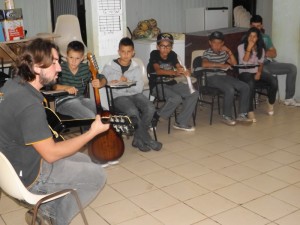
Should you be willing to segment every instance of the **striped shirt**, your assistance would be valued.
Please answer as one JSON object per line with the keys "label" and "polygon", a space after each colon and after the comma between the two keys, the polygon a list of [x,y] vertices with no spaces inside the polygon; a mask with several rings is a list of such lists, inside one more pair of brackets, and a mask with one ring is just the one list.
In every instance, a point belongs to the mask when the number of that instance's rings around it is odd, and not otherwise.
{"label": "striped shirt", "polygon": [[[229,56],[226,51],[222,51],[217,53],[215,52],[210,48],[204,51],[202,58],[208,60],[210,62],[225,64],[228,61],[229,57]],[[224,72],[208,72],[207,74],[208,76],[215,75],[226,75],[226,73]]]}
{"label": "striped shirt", "polygon": [[[88,87],[87,87],[91,79],[91,75],[88,64],[86,63],[80,63],[78,69],[78,71],[74,75],[70,70],[68,64],[69,63],[62,63],[61,66],[62,69],[59,75],[58,82],[58,84],[62,85],[66,85],[75,87],[78,91],[76,96],[70,95],[61,97],[56,99],[56,104],[62,103],[64,101],[71,98],[84,96],[86,94],[85,92]],[[97,74],[97,78],[99,79],[104,78],[104,75]]]}

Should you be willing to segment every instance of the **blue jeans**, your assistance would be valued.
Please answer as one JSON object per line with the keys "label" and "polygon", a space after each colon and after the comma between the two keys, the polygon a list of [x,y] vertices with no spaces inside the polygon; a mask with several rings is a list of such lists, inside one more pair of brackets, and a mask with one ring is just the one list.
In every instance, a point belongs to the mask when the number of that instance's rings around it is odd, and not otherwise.
{"label": "blue jeans", "polygon": [[114,99],[114,103],[116,110],[124,113],[133,119],[136,126],[136,130],[134,134],[134,139],[145,144],[152,140],[151,136],[148,132],[149,127],[151,126],[151,122],[154,114],[155,112],[155,108],[152,102],[150,102],[148,98],[144,95],[141,93],[139,93],[134,95],[128,96],[121,96]]}
{"label": "blue jeans", "polygon": [[289,63],[269,62],[264,64],[262,74],[263,75],[267,77],[270,77],[274,75],[282,75],[286,74],[287,75],[286,80],[286,92],[285,99],[289,99],[294,97],[295,91],[296,80],[297,72],[297,67],[294,65]]}
{"label": "blue jeans", "polygon": [[226,75],[214,75],[212,76],[208,76],[207,78],[208,86],[215,87],[221,90],[221,91],[224,95],[223,104],[223,115],[230,117],[232,117],[232,111],[235,94],[235,90],[236,91],[238,92],[240,96],[239,113],[247,113],[249,110],[249,86],[245,83],[233,77]]}
{"label": "blue jeans", "polygon": [[[164,95],[166,99],[166,102],[163,107],[159,109],[158,114],[160,116],[166,119],[170,117],[174,112],[178,106],[182,103],[182,109],[177,117],[177,123],[184,126],[189,125],[189,122],[195,110],[199,95],[199,91],[195,91],[192,95],[190,92],[188,85],[183,83],[178,83],[174,85],[168,85],[164,84]],[[157,88],[159,93],[157,95],[156,90],[155,86],[152,91],[154,96],[163,96],[162,92],[162,88],[160,84],[158,84]]]}
{"label": "blue jeans", "polygon": [[[61,159],[51,164],[43,160],[40,174],[34,184],[30,187],[29,191],[36,194],[44,194],[51,193],[65,189],[76,189],[83,207],[86,207],[98,194],[105,184],[106,180],[106,175],[101,165],[93,163],[88,155],[79,152],[67,158]],[[70,194],[66,196],[43,204],[40,207],[41,213],[54,219],[56,225],[68,225],[74,217],[79,211],[75,198]]]}
{"label": "blue jeans", "polygon": [[96,106],[94,101],[88,98],[81,97],[77,97],[75,98],[69,99],[61,103],[56,106],[56,111],[61,114],[70,116],[76,119],[95,118],[96,112]]}

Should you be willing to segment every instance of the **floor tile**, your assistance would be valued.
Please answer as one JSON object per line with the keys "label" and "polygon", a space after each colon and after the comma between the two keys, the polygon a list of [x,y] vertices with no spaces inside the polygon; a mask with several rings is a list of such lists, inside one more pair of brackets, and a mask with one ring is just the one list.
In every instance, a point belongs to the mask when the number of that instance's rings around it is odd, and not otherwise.
{"label": "floor tile", "polygon": [[219,174],[215,172],[211,172],[206,174],[193,178],[192,181],[207,189],[212,191],[215,190],[228,186],[236,182],[236,181],[226,176]]}
{"label": "floor tile", "polygon": [[230,160],[219,156],[218,155],[209,157],[199,160],[197,160],[197,163],[201,164],[210,169],[211,169],[215,170],[224,168],[229,166],[232,165],[236,164],[236,163]]}
{"label": "floor tile", "polygon": [[149,183],[142,179],[138,177],[136,177],[136,178],[112,184],[111,187],[113,188],[124,196],[127,197],[129,197],[145,193],[146,192],[151,191],[157,189],[154,185]]}
{"label": "floor tile", "polygon": [[212,219],[216,221],[222,225],[263,225],[267,224],[268,220],[244,208],[240,207],[236,207],[236,208],[224,212],[212,217]]}
{"label": "floor tile", "polygon": [[236,183],[227,187],[220,189],[214,192],[238,204],[242,204],[246,202],[248,202],[261,196],[264,195],[263,193],[256,190],[245,185],[241,183]]}
{"label": "floor tile", "polygon": [[275,221],[278,225],[299,225],[300,217],[300,210],[298,210],[298,211],[288,215]]}
{"label": "floor tile", "polygon": [[205,194],[209,192],[208,190],[190,181],[184,181],[171,185],[162,188],[163,191],[181,201],[185,201],[201,195]]}
{"label": "floor tile", "polygon": [[[95,208],[95,211],[102,217],[110,224],[117,224],[136,217],[146,214],[146,212],[144,211],[129,200],[125,199],[126,200],[123,200],[105,205]],[[117,217],[116,215],[117,212]]]}
{"label": "floor tile", "polygon": [[231,160],[235,162],[239,163],[250,160],[256,158],[257,158],[257,156],[253,154],[248,152],[241,149],[236,149],[234,150],[228,151],[224,153],[218,154],[221,156]]}
{"label": "floor tile", "polygon": [[163,170],[163,167],[162,167],[155,163],[149,160],[145,160],[140,162],[129,164],[125,166],[126,168],[127,169],[133,173],[140,176],[151,173],[158,171]]}
{"label": "floor tile", "polygon": [[241,163],[244,165],[253,169],[257,170],[261,172],[266,172],[282,166],[283,165],[279,163],[272,160],[270,160],[264,157],[259,157],[261,158],[257,158]]}
{"label": "floor tile", "polygon": [[254,144],[245,145],[247,146],[242,146],[241,149],[245,150],[251,153],[255,154],[259,156],[262,156],[273,152],[279,150],[274,147],[261,143],[252,143]]}
{"label": "floor tile", "polygon": [[289,204],[279,200],[271,196],[266,195],[243,205],[246,208],[272,221],[287,215],[296,211],[298,209],[297,208]]}
{"label": "floor tile", "polygon": [[170,170],[179,175],[188,179],[190,179],[194,177],[209,173],[211,170],[201,165],[197,164],[193,162],[189,162],[187,163],[169,168]]}
{"label": "floor tile", "polygon": [[164,225],[164,224],[160,222],[152,216],[148,214],[146,215],[144,215],[139,217],[133,218],[135,219],[128,220],[124,222],[117,224],[120,225]]}
{"label": "floor tile", "polygon": [[253,177],[260,174],[260,172],[256,170],[250,168],[240,164],[238,165],[229,166],[227,167],[217,171],[218,172],[235,180],[240,181]]}
{"label": "floor tile", "polygon": [[94,201],[91,202],[90,206],[94,208],[100,206],[111,203],[119,201],[125,199],[125,197],[123,196],[108,185],[105,185],[103,189],[99,194]]}
{"label": "floor tile", "polygon": [[242,181],[242,183],[259,191],[268,194],[274,192],[285,187],[289,185],[288,183],[282,181],[270,176],[266,174],[262,174],[252,178]]}
{"label": "floor tile", "polygon": [[176,152],[176,154],[181,156],[192,161],[194,161],[211,156],[213,154],[208,151],[204,150],[203,147],[192,147],[194,148],[187,149],[180,151]]}
{"label": "floor tile", "polygon": [[300,155],[298,155],[284,151],[277,151],[273,153],[271,153],[269,154],[264,157],[269,159],[280,163],[286,165],[300,160]]}
{"label": "floor tile", "polygon": [[209,193],[204,195],[203,195],[184,202],[186,203],[186,204],[195,209],[201,213],[209,217],[215,215],[232,208],[236,207],[237,205],[231,201],[230,201],[225,198],[218,195],[214,193]]}
{"label": "floor tile", "polygon": [[183,164],[184,164],[190,161],[189,160],[183,157],[176,154],[168,154],[170,155],[159,156],[155,158],[152,158],[151,160],[161,166],[161,167],[168,168]]}
{"label": "floor tile", "polygon": [[138,196],[131,197],[130,200],[140,207],[141,208],[148,212],[152,212],[175,204],[178,203],[178,200],[177,200],[164,192],[163,192],[159,190],[153,190],[155,191],[151,191]]}
{"label": "floor tile", "polygon": [[118,167],[110,168],[106,169],[107,175],[107,183],[110,184],[122,181],[136,177],[136,175],[125,169],[119,166]]}
{"label": "floor tile", "polygon": [[143,176],[143,180],[144,179],[157,187],[161,188],[172,184],[177,183],[184,180],[185,179],[181,176],[176,174],[169,170],[165,169],[166,170],[163,170],[146,175]]}
{"label": "floor tile", "polygon": [[[85,214],[89,225],[110,225],[109,223],[104,220],[101,216],[96,213],[96,211],[95,211],[89,207],[84,210],[84,212]],[[81,225],[83,224],[83,220],[80,214],[78,214],[72,221],[70,225]]]}
{"label": "floor tile", "polygon": [[300,187],[290,186],[283,189],[277,191],[271,194],[271,196],[276,197],[276,198],[288,203],[299,208],[300,208]]}
{"label": "floor tile", "polygon": [[188,225],[193,224],[198,221],[206,218],[205,216],[192,208],[182,203],[180,203],[175,205],[153,212],[152,214],[154,217],[163,222],[164,225]]}
{"label": "floor tile", "polygon": [[288,166],[283,166],[285,167],[281,167],[268,172],[267,174],[279,179],[280,179],[291,184],[292,184],[296,183],[300,181],[300,170],[298,170]]}
{"label": "floor tile", "polygon": [[204,220],[194,224],[192,225],[220,225],[220,224],[210,219],[206,219]]}

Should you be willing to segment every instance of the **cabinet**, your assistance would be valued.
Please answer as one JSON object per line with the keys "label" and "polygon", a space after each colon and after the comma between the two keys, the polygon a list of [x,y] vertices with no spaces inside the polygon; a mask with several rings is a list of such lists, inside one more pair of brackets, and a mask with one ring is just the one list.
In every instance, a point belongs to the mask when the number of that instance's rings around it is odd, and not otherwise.
{"label": "cabinet", "polygon": [[[136,39],[138,40],[134,40],[135,53],[135,57],[140,58],[143,62],[146,67],[149,61],[151,51],[156,49],[157,46],[156,41],[157,40],[141,39]],[[180,59],[183,65],[185,64],[185,40],[175,40],[173,46],[173,51],[176,52]]]}

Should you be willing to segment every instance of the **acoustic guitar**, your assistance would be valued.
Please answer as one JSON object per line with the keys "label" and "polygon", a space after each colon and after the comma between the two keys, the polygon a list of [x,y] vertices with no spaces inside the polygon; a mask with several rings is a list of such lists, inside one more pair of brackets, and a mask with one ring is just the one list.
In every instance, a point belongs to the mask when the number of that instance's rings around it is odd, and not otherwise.
{"label": "acoustic guitar", "polygon": [[[111,126],[109,130],[96,136],[89,144],[89,154],[92,160],[96,162],[105,163],[111,161],[115,161],[119,159],[123,155],[124,151],[124,143],[121,135],[116,132]],[[94,55],[88,52],[87,57],[89,64],[89,68],[92,75],[92,79],[97,79],[98,69],[98,65]],[[94,94],[97,112],[102,117],[106,117],[111,115],[109,111],[104,111],[101,105],[99,90],[96,88],[94,88]]]}
{"label": "acoustic guitar", "polygon": [[[48,124],[51,131],[52,131],[53,137],[56,142],[64,140],[63,136],[61,135],[64,130],[69,127],[74,127],[76,123],[76,126],[81,123],[83,125],[89,125],[96,119],[79,119],[61,120],[57,114],[51,109],[47,107],[45,107],[45,109],[47,117]],[[111,116],[101,118],[102,123],[110,123],[113,129],[118,133],[128,135],[132,135],[134,131],[134,127],[129,117],[124,115],[109,115]]]}

